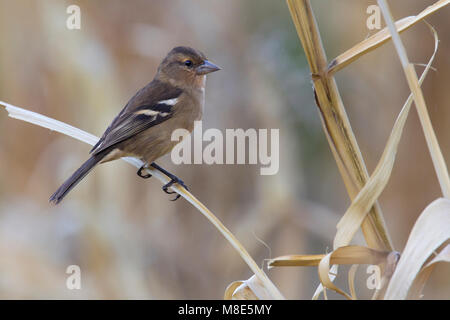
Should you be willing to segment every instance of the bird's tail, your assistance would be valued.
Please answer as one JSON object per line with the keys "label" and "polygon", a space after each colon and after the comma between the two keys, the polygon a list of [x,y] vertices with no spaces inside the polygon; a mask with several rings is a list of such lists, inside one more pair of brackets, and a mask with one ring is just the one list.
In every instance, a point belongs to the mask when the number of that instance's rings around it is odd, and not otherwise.
{"label": "bird's tail", "polygon": [[105,157],[107,153],[101,152],[101,153],[93,155],[74,172],[71,177],[66,180],[56,191],[50,198],[49,201],[57,205],[67,194],[70,191],[91,171],[93,167],[97,164]]}

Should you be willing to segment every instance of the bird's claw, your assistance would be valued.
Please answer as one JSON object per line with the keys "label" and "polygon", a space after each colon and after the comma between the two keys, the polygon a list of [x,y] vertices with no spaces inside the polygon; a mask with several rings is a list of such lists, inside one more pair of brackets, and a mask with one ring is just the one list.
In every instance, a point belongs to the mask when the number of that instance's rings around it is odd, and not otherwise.
{"label": "bird's claw", "polygon": [[146,166],[144,165],[137,171],[137,175],[142,178],[144,179],[148,179],[148,178],[152,177],[152,175],[148,173],[147,174],[143,174],[143,170],[147,169],[146,168]]}
{"label": "bird's claw", "polygon": [[[183,187],[187,190],[189,190],[182,180],[176,177],[174,178],[173,178],[166,184],[162,187],[162,189],[165,193],[169,194],[173,194],[177,192],[167,190],[172,186],[172,185],[176,183]],[[178,193],[174,199],[171,199],[171,201],[175,201],[181,197]]]}
{"label": "bird's claw", "polygon": [[[166,170],[157,165],[157,164],[153,162],[149,165],[158,170],[170,178],[170,181],[163,186],[162,189],[165,193],[169,194],[173,194],[177,192],[174,191],[169,191],[169,189],[175,183],[181,186],[187,190],[189,190],[182,180],[172,174]],[[151,174],[143,175],[142,171],[147,168],[147,165],[144,165],[138,170],[137,174],[141,177],[146,179],[151,177],[152,175]],[[170,201],[175,201],[181,197],[178,193],[175,198]]]}

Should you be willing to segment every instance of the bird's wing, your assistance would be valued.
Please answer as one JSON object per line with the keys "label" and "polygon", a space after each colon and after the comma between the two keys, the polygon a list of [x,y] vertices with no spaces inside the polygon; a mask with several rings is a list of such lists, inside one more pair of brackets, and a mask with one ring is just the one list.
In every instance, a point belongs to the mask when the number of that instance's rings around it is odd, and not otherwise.
{"label": "bird's wing", "polygon": [[179,88],[162,86],[160,83],[151,83],[139,91],[128,103],[106,130],[102,137],[93,148],[91,151],[94,155],[145,130],[161,123],[171,118],[173,114],[173,108],[182,92]]}

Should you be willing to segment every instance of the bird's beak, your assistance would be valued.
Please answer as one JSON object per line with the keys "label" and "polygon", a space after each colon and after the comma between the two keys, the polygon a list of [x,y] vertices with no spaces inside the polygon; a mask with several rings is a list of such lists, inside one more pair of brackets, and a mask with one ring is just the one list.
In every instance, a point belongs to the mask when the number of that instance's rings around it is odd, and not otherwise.
{"label": "bird's beak", "polygon": [[217,71],[222,69],[220,67],[212,63],[207,60],[204,60],[203,64],[202,64],[196,68],[196,74],[199,75],[205,75],[209,73]]}

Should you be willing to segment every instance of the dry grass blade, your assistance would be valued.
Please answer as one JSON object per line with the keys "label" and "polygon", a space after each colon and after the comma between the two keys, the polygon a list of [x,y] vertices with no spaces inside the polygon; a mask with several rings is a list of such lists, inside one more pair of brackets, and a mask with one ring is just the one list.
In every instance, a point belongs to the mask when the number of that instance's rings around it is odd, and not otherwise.
{"label": "dry grass blade", "polygon": [[[390,252],[386,251],[381,251],[361,246],[344,246],[346,247],[341,247],[332,252],[330,259],[331,264],[345,265],[352,264],[378,264],[384,261]],[[321,260],[327,255],[323,254],[319,254],[317,255],[288,255],[279,257],[269,260],[269,267],[296,266],[315,266],[319,265]]]}
{"label": "dry grass blade", "polygon": [[[427,260],[437,249],[450,239],[450,200],[441,198],[428,205],[417,220],[411,232],[404,250],[393,274],[385,295],[385,299],[403,299],[407,298],[410,288]],[[414,295],[419,295],[416,290]]]}
{"label": "dry grass blade", "polygon": [[289,255],[277,257],[268,261],[268,266],[271,267],[299,266],[317,266],[320,262],[325,256],[325,254],[318,254],[314,255]]}
{"label": "dry grass blade", "polygon": [[[384,28],[370,37],[360,42],[331,61],[328,67],[328,73],[332,74],[343,68],[365,54],[379,47],[391,39],[391,36],[388,28]],[[415,16],[406,17],[397,21],[395,24],[397,31],[400,33],[408,29],[424,19],[450,3],[450,0],[440,0],[425,9],[419,14]]]}
{"label": "dry grass blade", "polygon": [[[242,245],[235,237],[220,221],[210,210],[194,197],[191,193],[181,186],[175,185],[171,188],[189,202],[196,208],[211,222],[236,250],[270,294],[273,299],[284,299],[278,288],[274,285],[249,254]],[[0,101],[0,105],[5,107],[10,117],[41,126],[64,134],[91,145],[93,145],[98,141],[98,137],[66,124],[34,112],[23,109],[4,102]],[[150,173],[164,184],[170,180],[164,175],[156,170],[147,169]],[[143,165],[142,161],[134,158],[122,158],[126,161],[139,168]]]}
{"label": "dry grass blade", "polygon": [[[287,0],[288,7],[306,55],[314,81],[314,87],[317,105],[319,109],[325,132],[350,198],[353,199],[365,184],[368,178],[368,173],[349,121],[334,78],[327,74],[327,60],[320,37],[317,25],[309,1],[305,0]],[[392,250],[392,245],[379,207],[376,203],[370,210],[361,227],[366,241],[370,247],[382,250]]]}
{"label": "dry grass blade", "polygon": [[[363,221],[368,211],[381,193],[385,187],[390,177],[395,160],[398,146],[408,114],[410,110],[413,99],[412,93],[405,103],[394,125],[382,155],[372,175],[366,184],[354,199],[344,215],[337,225],[337,232],[334,241],[334,248],[348,245]],[[436,54],[438,46],[438,39],[437,34],[434,29],[430,27],[435,37],[435,45],[434,52],[421,76],[420,85],[425,78],[430,68]]]}
{"label": "dry grass blade", "polygon": [[410,89],[413,94],[416,107],[432,160],[441,188],[443,194],[446,198],[450,198],[450,180],[446,164],[441,151],[430,119],[427,110],[425,101],[413,64],[409,63],[406,51],[394,24],[390,10],[385,0],[378,0],[379,5],[389,30],[390,30],[395,47],[398,54],[408,82]]}

